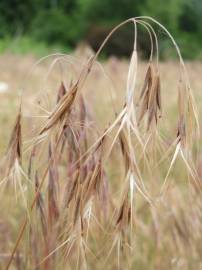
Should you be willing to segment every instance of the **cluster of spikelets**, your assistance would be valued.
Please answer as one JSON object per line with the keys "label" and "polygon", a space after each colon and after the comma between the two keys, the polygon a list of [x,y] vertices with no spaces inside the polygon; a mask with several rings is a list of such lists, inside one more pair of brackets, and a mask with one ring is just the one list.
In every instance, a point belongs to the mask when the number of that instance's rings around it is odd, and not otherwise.
{"label": "cluster of spikelets", "polygon": [[[139,193],[151,208],[152,218],[157,214],[158,205],[169,187],[169,176],[178,156],[181,157],[187,171],[188,178],[197,194],[201,184],[194,165],[193,148],[194,139],[197,135],[198,125],[197,114],[184,63],[179,50],[172,36],[163,26],[153,19],[148,17],[136,17],[128,20],[115,27],[104,41],[97,53],[88,60],[82,67],[76,79],[67,86],[63,81],[55,96],[55,106],[48,114],[43,124],[34,131],[36,135],[27,143],[22,140],[21,129],[23,116],[20,108],[12,134],[6,156],[2,163],[1,169],[1,188],[13,188],[22,194],[26,209],[25,218],[20,227],[18,236],[7,262],[6,269],[10,269],[11,265],[15,263],[19,269],[68,269],[87,269],[96,265],[96,261],[102,261],[102,267],[109,266],[109,259],[112,254],[116,254],[116,264],[118,269],[124,267],[130,269],[136,242],[134,237],[136,226],[140,226],[141,222],[136,215],[136,198]],[[86,81],[101,51],[114,32],[127,23],[134,23],[134,47],[130,61],[127,80],[125,101],[121,111],[114,111],[114,119],[102,132],[97,128],[96,117],[89,109],[83,90]],[[178,116],[178,123],[173,123],[176,128],[176,134],[172,139],[172,134],[162,135],[159,129],[159,124],[163,118],[163,106],[161,100],[161,80],[158,62],[158,39],[153,24],[161,28],[166,33],[173,43],[179,57]],[[151,44],[151,53],[141,90],[137,89],[138,58],[137,53],[138,25],[142,25],[148,33]],[[113,162],[114,152],[120,160],[120,176],[113,185],[110,177],[109,164]],[[150,193],[149,186],[156,183],[158,178],[162,184],[154,197]],[[174,229],[180,237],[184,237],[183,232],[177,220],[174,219]],[[26,231],[29,235],[29,244],[22,248],[20,244]],[[166,174],[160,173],[158,169],[165,160],[168,164]],[[67,56],[57,56],[61,61]],[[158,225],[155,232],[158,234]]]}

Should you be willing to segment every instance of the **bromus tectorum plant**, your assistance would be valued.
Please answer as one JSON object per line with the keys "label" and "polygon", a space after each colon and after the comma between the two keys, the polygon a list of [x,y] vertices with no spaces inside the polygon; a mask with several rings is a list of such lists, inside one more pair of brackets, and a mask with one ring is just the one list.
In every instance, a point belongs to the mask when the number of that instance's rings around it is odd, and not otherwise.
{"label": "bromus tectorum plant", "polygon": [[[28,122],[23,114],[23,94],[21,106],[11,138],[6,157],[0,169],[3,176],[0,183],[6,189],[14,189],[18,195],[18,185],[26,203],[27,210],[16,240],[8,257],[4,260],[5,269],[11,269],[11,264],[16,265],[17,269],[102,269],[106,267],[110,269],[134,269],[134,254],[138,249],[138,235],[143,233],[149,238],[151,233],[158,251],[162,252],[164,245],[172,246],[171,250],[176,248],[183,254],[187,253],[186,244],[190,244],[196,257],[201,255],[197,248],[197,239],[191,236],[191,228],[199,233],[202,226],[201,217],[197,213],[201,206],[199,198],[201,183],[195,167],[194,142],[198,135],[199,128],[196,108],[184,62],[177,44],[165,27],[151,17],[137,17],[126,20],[112,30],[101,45],[98,51],[84,63],[67,55],[58,54],[49,56],[54,58],[47,75],[45,81],[58,63],[61,74],[60,88],[52,95],[46,95],[43,91],[37,98],[33,109],[35,115]],[[134,24],[134,44],[127,75],[125,97],[121,110],[112,104],[108,105],[113,112],[113,119],[104,127],[97,121],[97,116],[86,95],[88,80],[98,62],[98,57],[113,33],[128,22]],[[156,31],[156,26],[162,29],[172,42],[179,58],[179,78],[178,95],[176,92],[176,102],[178,110],[178,122],[173,123],[175,134],[171,131],[162,132],[161,124],[167,120],[164,114],[163,91],[159,61],[159,42]],[[196,201],[193,209],[189,208],[189,213],[197,219],[197,224],[191,224],[190,217],[183,207],[183,198],[175,212],[174,203],[169,205],[170,199],[177,200],[177,196],[170,192],[172,171],[177,161],[181,162],[190,184],[190,192],[188,196],[190,202]],[[144,78],[140,88],[138,83],[139,77],[137,43],[139,26],[143,26],[147,32],[151,46],[151,52]],[[152,233],[148,229],[139,215],[149,208]],[[23,124],[32,129],[28,139],[22,130]],[[171,218],[160,216],[165,209],[169,209]],[[63,63],[68,64],[68,80],[64,74]],[[165,231],[175,240],[162,238]],[[48,58],[40,59],[37,65]],[[117,172],[114,177],[112,172],[115,168]],[[96,83],[92,88],[96,91]],[[22,237],[28,238],[27,243]],[[8,186],[9,179],[13,179]],[[111,261],[111,256],[116,259]]]}

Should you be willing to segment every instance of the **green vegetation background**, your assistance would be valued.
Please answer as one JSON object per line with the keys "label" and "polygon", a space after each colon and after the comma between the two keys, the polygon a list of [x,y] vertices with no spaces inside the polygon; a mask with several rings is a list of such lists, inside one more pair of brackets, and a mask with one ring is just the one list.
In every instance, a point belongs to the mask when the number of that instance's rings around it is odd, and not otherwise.
{"label": "green vegetation background", "polygon": [[[202,0],[0,0],[0,52],[9,51],[16,53],[27,53],[31,52],[41,56],[49,51],[59,50],[67,52],[75,47],[82,40],[87,41],[95,50],[113,26],[125,19],[136,16],[145,15],[154,17],[167,27],[172,33],[182,49],[183,56],[188,59],[202,59]],[[110,43],[105,50],[106,55],[112,54],[128,56],[131,50],[132,42],[132,26],[128,26],[115,35]],[[141,56],[146,57],[149,50],[148,38],[145,32],[140,27],[139,34],[139,50],[143,52]],[[173,52],[169,50],[168,41],[162,31],[158,31],[158,36],[162,40],[160,49],[162,58],[171,57]]]}

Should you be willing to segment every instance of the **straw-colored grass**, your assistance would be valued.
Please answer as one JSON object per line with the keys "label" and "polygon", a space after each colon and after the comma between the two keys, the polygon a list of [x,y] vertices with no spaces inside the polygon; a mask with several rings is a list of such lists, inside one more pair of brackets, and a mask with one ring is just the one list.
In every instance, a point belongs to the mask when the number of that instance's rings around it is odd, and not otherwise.
{"label": "straw-colored grass", "polygon": [[[201,204],[201,173],[199,125],[198,114],[190,84],[188,73],[178,47],[170,33],[155,20],[145,17],[139,17],[125,22],[116,27],[109,35],[96,53],[87,59],[57,54],[40,60],[22,79],[23,85],[19,100],[20,110],[16,107],[16,120],[14,111],[9,112],[9,102],[15,100],[12,93],[4,94],[4,105],[8,112],[10,121],[15,123],[13,128],[1,118],[3,129],[1,135],[5,140],[11,132],[7,150],[1,143],[2,155],[0,173],[1,210],[0,227],[0,263],[3,269],[162,269],[201,269],[201,238],[202,229]],[[134,23],[134,49],[129,63],[113,58],[103,65],[97,62],[100,53],[113,32],[126,23]],[[153,28],[156,23],[169,37],[179,58],[179,63],[158,63],[158,38]],[[148,32],[148,42],[151,42],[151,55],[148,63],[140,63],[137,50],[138,28],[141,23]],[[201,64],[195,64],[193,70],[189,67],[191,80],[195,82],[195,71]],[[198,94],[197,102],[202,97]]]}

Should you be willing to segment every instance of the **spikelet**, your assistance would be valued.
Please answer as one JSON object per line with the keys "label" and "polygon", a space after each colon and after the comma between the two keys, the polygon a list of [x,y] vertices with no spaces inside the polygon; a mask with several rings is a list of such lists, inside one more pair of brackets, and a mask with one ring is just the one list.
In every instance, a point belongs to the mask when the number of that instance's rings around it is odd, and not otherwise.
{"label": "spikelet", "polygon": [[129,106],[133,100],[134,92],[136,83],[137,71],[137,52],[134,48],[131,58],[129,68],[127,80],[127,103]]}
{"label": "spikelet", "polygon": [[[46,242],[47,236],[47,221],[45,211],[44,202],[41,192],[38,192],[38,196],[36,201],[36,205],[39,211],[41,223],[43,234]],[[39,183],[38,177],[38,173],[36,170],[35,179],[35,188],[36,192],[38,191]]]}
{"label": "spikelet", "polygon": [[31,152],[29,160],[28,169],[28,170],[27,174],[29,179],[31,179],[32,174],[33,170],[33,165],[34,159],[36,155],[36,145],[34,145]]}
{"label": "spikelet", "polygon": [[79,172],[77,169],[72,176],[69,180],[68,182],[67,180],[66,189],[65,187],[66,191],[64,194],[63,205],[63,206],[68,208],[71,201],[72,201],[73,197],[75,194],[77,187],[77,181],[79,176]]}
{"label": "spikelet", "polygon": [[180,140],[182,146],[185,146],[186,142],[186,134],[185,119],[186,121],[185,114],[185,94],[183,86],[183,83],[180,79],[178,90],[178,105],[179,115],[178,124],[177,137],[179,138],[179,142]]}
{"label": "spikelet", "polygon": [[145,114],[147,114],[147,130],[148,128],[148,131],[152,124],[153,123],[157,124],[158,118],[160,117],[162,108],[161,101],[161,93],[160,82],[160,78],[158,70],[154,67],[152,63],[150,63],[147,70],[143,87],[141,91],[140,98],[139,98],[141,102],[139,114],[138,123],[139,125]]}
{"label": "spikelet", "polygon": [[[93,58],[90,58],[86,65],[83,68],[78,79],[70,88],[61,98],[56,105],[51,114],[48,118],[47,122],[41,130],[39,134],[40,135],[51,129],[54,126],[65,118],[66,114],[69,114],[72,106],[75,100],[77,92],[80,91],[89,73],[90,73],[93,62]],[[64,93],[65,92],[64,88],[64,84],[62,84],[61,87],[60,91]],[[60,92],[60,97],[61,95],[61,93]]]}
{"label": "spikelet", "polygon": [[64,95],[65,95],[67,91],[63,82],[61,82],[60,88],[59,88],[57,96],[57,104],[61,99]]}
{"label": "spikelet", "polygon": [[[57,186],[58,176],[57,167],[55,163],[56,161],[54,160],[51,164],[49,168],[49,172],[48,191],[48,209],[49,223],[51,227],[58,218],[59,214],[59,211],[57,201]],[[49,158],[52,158],[53,155],[51,145],[49,145]]]}
{"label": "spikelet", "polygon": [[119,210],[118,215],[116,221],[116,225],[120,231],[121,230],[122,230],[128,227],[130,223],[131,217],[131,210],[130,203],[127,197],[127,193],[125,197],[125,198]]}
{"label": "spikelet", "polygon": [[22,155],[22,147],[21,128],[21,109],[20,107],[15,123],[11,136],[8,147],[7,152],[7,159],[8,163],[7,176],[8,176],[14,166],[16,162],[20,165],[21,165]]}
{"label": "spikelet", "polygon": [[131,166],[130,149],[128,143],[126,135],[124,130],[121,130],[120,135],[119,133],[119,138],[122,154],[124,159],[124,163],[125,173],[126,175],[128,171],[131,167]]}
{"label": "spikelet", "polygon": [[50,129],[58,123],[58,122],[63,120],[67,112],[68,114],[73,103],[77,93],[78,87],[77,82],[76,84],[72,86],[72,87],[59,101],[55,107],[53,111],[49,117],[46,124],[45,125],[42,129],[39,134],[40,135],[44,133]]}
{"label": "spikelet", "polygon": [[23,184],[22,179],[23,177],[27,178],[26,174],[23,172],[22,167],[22,146],[21,127],[21,106],[20,109],[16,118],[15,123],[9,142],[7,150],[3,164],[3,172],[1,176],[3,176],[3,180],[1,178],[0,185],[3,184],[8,185],[6,184],[12,183],[12,187],[13,187],[15,191],[16,197],[17,199],[17,188],[19,188],[19,190],[22,196],[24,203],[24,204],[27,208],[27,202],[25,196],[25,188]]}
{"label": "spikelet", "polygon": [[96,186],[99,187],[97,186],[100,180],[99,178],[100,174],[101,167],[101,163],[99,161],[92,167],[94,167],[92,173],[91,172],[89,179],[88,177],[88,181],[85,181],[85,188],[84,201],[86,201],[87,202],[91,196],[92,195],[94,194],[96,190]]}
{"label": "spikelet", "polygon": [[82,216],[82,187],[80,183],[78,186],[77,192],[75,196],[75,204],[74,208],[73,221],[73,226],[75,226],[78,219],[78,218]]}

